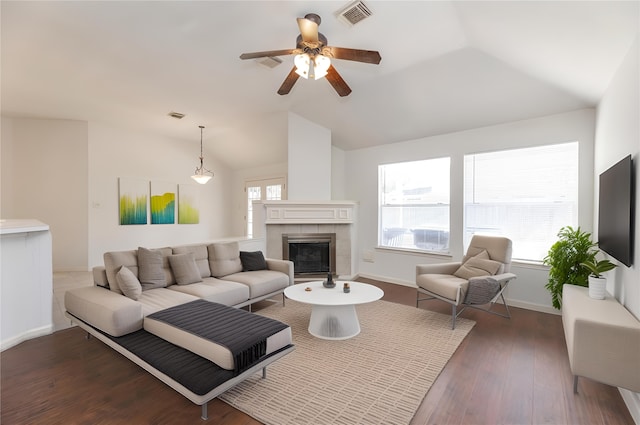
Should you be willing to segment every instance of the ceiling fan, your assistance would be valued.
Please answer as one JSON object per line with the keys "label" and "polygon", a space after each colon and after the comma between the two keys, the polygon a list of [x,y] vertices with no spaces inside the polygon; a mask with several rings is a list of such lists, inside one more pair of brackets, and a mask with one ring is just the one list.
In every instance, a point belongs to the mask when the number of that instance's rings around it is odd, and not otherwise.
{"label": "ceiling fan", "polygon": [[373,64],[379,64],[381,60],[380,52],[374,51],[328,46],[326,37],[317,31],[321,21],[320,15],[309,13],[303,18],[297,18],[300,34],[296,39],[296,49],[287,49],[248,53],[241,54],[239,59],[250,59],[288,55],[295,55],[294,66],[280,87],[277,93],[284,96],[289,93],[299,77],[319,79],[324,76],[340,96],[348,96],[352,91],[331,63],[331,59],[337,59],[355,61]]}

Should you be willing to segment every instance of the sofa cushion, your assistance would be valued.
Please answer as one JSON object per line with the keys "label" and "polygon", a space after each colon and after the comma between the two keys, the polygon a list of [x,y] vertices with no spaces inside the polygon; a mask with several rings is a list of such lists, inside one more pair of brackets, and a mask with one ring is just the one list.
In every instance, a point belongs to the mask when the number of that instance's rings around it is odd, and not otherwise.
{"label": "sofa cushion", "polygon": [[242,265],[242,272],[250,271],[263,270],[267,269],[267,264],[264,256],[261,251],[249,252],[244,251],[240,251],[240,258]]}
{"label": "sofa cushion", "polygon": [[475,256],[470,258],[461,265],[454,273],[455,276],[467,280],[473,277],[477,277],[493,275],[500,269],[502,263],[489,259],[489,254],[485,250]]}
{"label": "sofa cushion", "polygon": [[[416,276],[416,283],[419,287],[431,292],[436,293],[452,301],[462,302],[464,300],[469,285],[468,280],[448,274],[421,274]],[[458,300],[458,290],[460,290],[460,297]]]}
{"label": "sofa cushion", "polygon": [[137,250],[130,250],[126,251],[119,251],[107,252],[103,255],[107,280],[109,284],[110,290],[122,295],[122,293],[117,282],[116,275],[122,266],[126,266],[130,270],[137,276],[138,274],[138,269]]}
{"label": "sofa cushion", "polygon": [[199,270],[196,264],[195,259],[192,253],[186,253],[182,254],[176,254],[168,257],[177,285],[183,285],[195,283],[202,281]]}
{"label": "sofa cushion", "polygon": [[280,290],[284,290],[289,284],[289,276],[278,271],[266,270],[257,270],[259,271],[241,272],[232,274],[224,277],[224,280],[228,280],[244,284],[248,286],[250,290],[250,298],[254,298],[269,294]]}
{"label": "sofa cushion", "polygon": [[66,309],[69,313],[108,334],[117,337],[142,329],[143,323],[143,308],[142,304],[119,294],[101,287],[91,286],[71,289],[65,292],[64,304]]}
{"label": "sofa cushion", "polygon": [[173,285],[168,287],[168,289],[192,295],[206,300],[215,302],[229,306],[233,306],[247,302],[250,297],[250,291],[249,286],[241,283],[217,279],[218,278],[208,277],[201,282],[188,285]]}
{"label": "sofa cushion", "polygon": [[150,314],[163,309],[171,307],[198,299],[197,297],[187,294],[165,288],[158,288],[154,289],[143,291],[138,300],[138,301],[142,306],[142,310],[143,316]]}
{"label": "sofa cushion", "polygon": [[211,272],[211,276],[216,277],[222,277],[230,274],[237,273],[242,271],[242,264],[240,258],[239,244],[236,242],[230,242],[228,243],[216,243],[208,245],[209,261]]}
{"label": "sofa cushion", "polygon": [[173,254],[177,254],[192,253],[195,259],[196,264],[200,272],[200,276],[203,278],[209,277],[211,276],[211,272],[209,264],[208,250],[206,244],[202,244],[200,245],[189,245],[185,246],[173,247],[172,250]]}
{"label": "sofa cushion", "polygon": [[125,296],[134,300],[138,299],[142,292],[142,288],[141,284],[138,279],[132,271],[125,266],[121,266],[120,269],[116,275],[116,279],[119,287]]}

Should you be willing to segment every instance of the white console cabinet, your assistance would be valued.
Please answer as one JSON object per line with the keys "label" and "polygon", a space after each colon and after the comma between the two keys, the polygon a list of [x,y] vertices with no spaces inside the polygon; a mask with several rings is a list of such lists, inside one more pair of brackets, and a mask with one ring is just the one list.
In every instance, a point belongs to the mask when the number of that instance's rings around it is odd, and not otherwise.
{"label": "white console cabinet", "polygon": [[0,236],[1,240],[0,251],[0,349],[4,350],[25,340],[51,333],[53,328],[52,317],[53,284],[52,261],[52,239],[48,225],[36,220],[0,220]]}

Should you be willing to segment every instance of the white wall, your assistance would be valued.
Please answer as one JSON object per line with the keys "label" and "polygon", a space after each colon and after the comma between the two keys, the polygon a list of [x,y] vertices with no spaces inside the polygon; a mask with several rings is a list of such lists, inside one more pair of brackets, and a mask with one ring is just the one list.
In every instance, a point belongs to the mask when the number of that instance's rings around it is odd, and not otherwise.
{"label": "white wall", "polygon": [[[233,236],[230,225],[232,212],[231,203],[232,174],[227,168],[205,153],[205,167],[215,172],[214,178],[204,185],[197,184],[190,177],[199,161],[199,139],[195,131],[193,140],[186,141],[150,135],[112,127],[91,121],[89,130],[89,267],[103,264],[103,253],[107,251],[133,249],[139,246],[156,247],[201,242]],[[136,177],[148,180],[193,185],[199,193],[200,223],[191,225],[138,225],[120,226],[118,216],[118,177]]]}
{"label": "white wall", "polygon": [[289,200],[331,200],[331,154],[331,131],[295,114],[289,112],[288,119],[288,172],[289,180],[288,195]]}
{"label": "white wall", "polygon": [[[414,285],[416,264],[461,259],[463,252],[462,232],[463,220],[463,158],[465,154],[573,141],[580,141],[579,156],[579,223],[583,229],[588,231],[592,230],[593,208],[593,154],[595,110],[586,109],[572,112],[438,136],[364,149],[346,152],[345,182],[346,198],[359,201],[358,232],[358,274],[365,276],[378,277],[401,284]],[[377,248],[377,176],[379,164],[443,157],[451,156],[451,256],[439,256],[401,252]],[[541,266],[514,264],[511,270],[519,276],[507,294],[512,304],[544,311],[553,311],[550,296],[544,286],[547,282],[547,269]],[[362,260],[364,253],[373,253],[375,262],[366,262]]]}
{"label": "white wall", "polygon": [[87,264],[88,230],[87,225],[88,174],[87,151],[88,127],[86,122],[80,121],[45,119],[26,119],[2,117],[2,172],[1,217],[5,219],[37,219],[49,225],[53,243],[53,270],[75,271],[86,270]]}
{"label": "white wall", "polygon": [[[637,39],[613,79],[598,107],[597,114],[597,126],[595,148],[595,165],[594,169],[595,193],[598,194],[598,175],[630,153],[634,162],[635,178],[635,246],[632,268],[621,265],[613,271],[608,273],[608,290],[640,320],[640,232],[640,198],[639,194],[640,186],[640,90],[639,43]],[[594,220],[597,227],[597,199],[595,199]]]}
{"label": "white wall", "polygon": [[346,152],[332,145],[331,150],[331,171],[331,194],[333,200],[343,200],[347,199],[345,193],[345,173],[347,164],[346,163]]}

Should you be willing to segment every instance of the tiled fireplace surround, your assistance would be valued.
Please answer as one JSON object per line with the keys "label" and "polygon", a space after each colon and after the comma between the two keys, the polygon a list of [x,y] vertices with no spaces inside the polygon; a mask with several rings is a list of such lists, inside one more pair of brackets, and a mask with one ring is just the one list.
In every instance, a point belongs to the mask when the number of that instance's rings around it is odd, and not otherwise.
{"label": "tiled fireplace surround", "polygon": [[321,202],[285,201],[264,201],[254,203],[254,235],[265,235],[266,245],[266,254],[268,258],[282,259],[282,234],[336,233],[336,274],[344,279],[352,276],[355,244],[355,231],[356,203],[351,201],[325,201]]}

